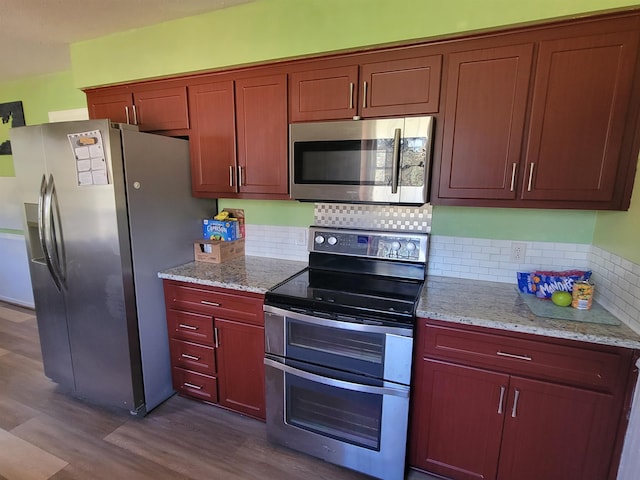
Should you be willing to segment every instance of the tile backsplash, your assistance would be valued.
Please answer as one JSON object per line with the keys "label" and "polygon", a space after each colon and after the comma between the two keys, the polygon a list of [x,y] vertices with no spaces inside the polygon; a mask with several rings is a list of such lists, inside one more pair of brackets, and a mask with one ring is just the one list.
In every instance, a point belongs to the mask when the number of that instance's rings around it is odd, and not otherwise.
{"label": "tile backsplash", "polygon": [[400,231],[408,231],[430,233],[431,229],[432,207],[429,203],[419,207],[412,207],[384,205],[339,204],[329,203],[316,203],[314,209],[314,219],[315,225],[345,228],[355,228]]}
{"label": "tile backsplash", "polygon": [[[640,334],[640,266],[592,245],[549,242],[517,242],[525,245],[525,255],[521,262],[511,261],[513,241],[431,235],[428,262],[428,274],[433,275],[493,281],[511,284],[516,284],[516,272],[538,269],[547,270],[592,269],[595,286],[595,299]],[[348,228],[368,228],[404,231],[423,231],[430,228],[431,213],[422,207],[417,209],[398,207],[375,207],[377,213],[372,219],[364,206],[349,206],[362,208],[341,209],[332,204],[328,207],[316,204],[315,217],[316,224],[338,226]],[[247,224],[246,255],[264,256],[304,262],[308,261],[308,228],[259,225]]]}
{"label": "tile backsplash", "polygon": [[516,283],[516,273],[520,271],[584,269],[589,268],[590,263],[589,259],[590,245],[547,242],[517,242],[525,245],[525,254],[522,262],[511,261],[512,240],[498,240],[474,238],[439,236],[431,235],[428,269],[429,275],[435,275],[510,283]]}
{"label": "tile backsplash", "polygon": [[590,255],[590,264],[593,271],[593,278],[595,285],[594,298],[607,309],[640,334],[640,265],[632,262],[592,245]]}

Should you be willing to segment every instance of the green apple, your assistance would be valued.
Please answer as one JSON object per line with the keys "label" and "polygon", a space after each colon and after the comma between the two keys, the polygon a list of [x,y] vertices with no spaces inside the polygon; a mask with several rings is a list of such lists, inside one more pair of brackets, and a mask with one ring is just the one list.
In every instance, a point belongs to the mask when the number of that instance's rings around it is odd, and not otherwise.
{"label": "green apple", "polygon": [[572,301],[572,294],[565,291],[561,291],[557,290],[552,293],[551,299],[554,304],[560,306],[565,307],[570,305]]}

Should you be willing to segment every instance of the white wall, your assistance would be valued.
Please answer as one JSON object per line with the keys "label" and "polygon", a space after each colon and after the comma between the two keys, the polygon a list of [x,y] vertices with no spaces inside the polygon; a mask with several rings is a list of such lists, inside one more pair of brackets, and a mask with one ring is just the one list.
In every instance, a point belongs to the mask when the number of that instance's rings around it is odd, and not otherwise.
{"label": "white wall", "polygon": [[34,307],[34,303],[28,266],[28,261],[24,237],[19,235],[0,233],[0,300],[28,307]]}

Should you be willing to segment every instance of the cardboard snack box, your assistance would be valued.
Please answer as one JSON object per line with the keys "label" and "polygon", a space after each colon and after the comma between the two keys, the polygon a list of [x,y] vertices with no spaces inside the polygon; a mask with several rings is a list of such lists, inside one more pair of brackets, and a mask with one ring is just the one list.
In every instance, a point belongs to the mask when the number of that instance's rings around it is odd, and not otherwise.
{"label": "cardboard snack box", "polygon": [[244,239],[232,241],[226,241],[202,239],[194,242],[194,257],[195,261],[214,263],[221,263],[239,257],[244,256],[245,252],[245,243]]}

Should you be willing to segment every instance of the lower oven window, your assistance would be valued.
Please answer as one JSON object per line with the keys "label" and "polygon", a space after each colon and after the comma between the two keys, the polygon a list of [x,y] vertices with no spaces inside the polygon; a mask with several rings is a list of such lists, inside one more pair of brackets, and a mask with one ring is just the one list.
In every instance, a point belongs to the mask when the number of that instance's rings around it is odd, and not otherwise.
{"label": "lower oven window", "polygon": [[318,383],[289,374],[285,375],[286,402],[286,411],[285,418],[287,423],[309,431],[355,445],[379,451],[381,426],[383,395],[353,391]]}

